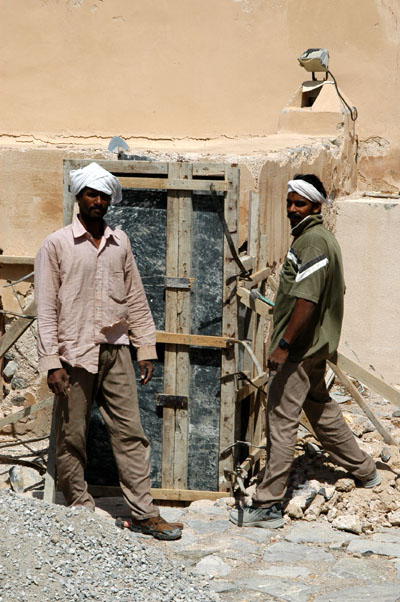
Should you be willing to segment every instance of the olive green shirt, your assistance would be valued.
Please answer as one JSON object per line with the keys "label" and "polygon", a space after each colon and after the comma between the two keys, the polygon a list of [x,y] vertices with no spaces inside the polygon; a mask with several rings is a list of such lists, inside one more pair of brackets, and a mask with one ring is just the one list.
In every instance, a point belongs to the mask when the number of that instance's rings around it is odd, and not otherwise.
{"label": "olive green shirt", "polygon": [[271,340],[270,352],[276,348],[286,329],[296,302],[299,298],[309,300],[317,305],[307,328],[291,344],[288,360],[297,361],[310,357],[325,359],[333,356],[337,349],[339,341],[343,316],[343,303],[345,287],[341,254],[340,248],[334,236],[322,224],[321,214],[308,216],[292,229],[294,239],[285,259],[281,272],[278,290],[273,314],[274,328]]}

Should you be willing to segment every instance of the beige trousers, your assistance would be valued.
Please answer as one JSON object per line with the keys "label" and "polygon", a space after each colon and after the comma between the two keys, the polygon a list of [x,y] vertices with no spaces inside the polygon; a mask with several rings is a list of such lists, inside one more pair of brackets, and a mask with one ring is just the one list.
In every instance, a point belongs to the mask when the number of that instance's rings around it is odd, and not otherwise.
{"label": "beige trousers", "polygon": [[94,502],[84,478],[84,469],[87,461],[86,442],[92,403],[95,399],[108,430],[113,452],[118,470],[121,490],[134,518],[141,519],[158,516],[160,511],[154,504],[150,492],[149,464],[150,446],[141,426],[138,403],[135,376],[128,346],[102,344],[100,348],[98,374],[93,374],[81,368],[65,366],[70,378],[70,394],[56,397],[56,450],[58,481],[68,505],[81,505],[94,509]]}
{"label": "beige trousers", "polygon": [[293,460],[301,412],[303,409],[324,449],[328,452],[332,459],[359,479],[364,479],[372,475],[376,468],[373,459],[360,449],[353,434],[344,419],[338,404],[330,397],[325,385],[324,377],[326,362],[310,358],[299,362],[286,362],[281,371],[274,376],[269,386],[267,402],[267,454],[265,474],[253,497],[253,501],[257,506],[266,507],[283,500]]}

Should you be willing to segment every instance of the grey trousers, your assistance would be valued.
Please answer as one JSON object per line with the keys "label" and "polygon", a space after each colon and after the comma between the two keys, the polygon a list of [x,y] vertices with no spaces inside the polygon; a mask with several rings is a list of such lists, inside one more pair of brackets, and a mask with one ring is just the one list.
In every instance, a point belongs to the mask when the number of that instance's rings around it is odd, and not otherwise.
{"label": "grey trousers", "polygon": [[265,474],[253,497],[254,505],[268,507],[277,502],[281,502],[285,494],[293,460],[301,412],[304,411],[324,449],[328,452],[332,459],[359,479],[370,477],[376,469],[373,459],[360,449],[353,434],[344,419],[338,404],[330,397],[325,385],[324,377],[326,362],[310,358],[299,362],[286,362],[281,371],[274,376],[269,387],[267,399],[267,456]]}
{"label": "grey trousers", "polygon": [[65,366],[70,378],[70,393],[66,396],[56,396],[56,454],[58,481],[68,505],[81,505],[94,509],[94,502],[84,478],[84,469],[87,461],[86,441],[92,404],[95,399],[107,427],[119,475],[120,484],[125,500],[130,507],[132,516],[137,519],[144,519],[160,515],[158,507],[154,505],[150,492],[150,446],[141,426],[138,403],[135,377],[128,345],[100,345],[99,364],[99,372],[95,375],[81,368]]}

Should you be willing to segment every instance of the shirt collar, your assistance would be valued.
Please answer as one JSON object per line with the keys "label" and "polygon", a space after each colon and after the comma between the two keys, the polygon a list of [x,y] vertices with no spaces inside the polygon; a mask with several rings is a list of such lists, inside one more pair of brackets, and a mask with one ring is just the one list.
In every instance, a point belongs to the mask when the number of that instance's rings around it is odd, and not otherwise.
{"label": "shirt collar", "polygon": [[291,229],[291,233],[294,237],[298,237],[301,233],[305,231],[305,230],[322,223],[322,214],[312,214],[307,216],[300,222],[296,226]]}
{"label": "shirt collar", "polygon": [[[74,238],[78,238],[83,236],[87,236],[88,233],[80,221],[77,216],[75,216],[72,223],[72,230]],[[107,239],[111,236],[114,238],[117,243],[120,241],[120,234],[118,230],[110,227],[104,219],[104,238]]]}

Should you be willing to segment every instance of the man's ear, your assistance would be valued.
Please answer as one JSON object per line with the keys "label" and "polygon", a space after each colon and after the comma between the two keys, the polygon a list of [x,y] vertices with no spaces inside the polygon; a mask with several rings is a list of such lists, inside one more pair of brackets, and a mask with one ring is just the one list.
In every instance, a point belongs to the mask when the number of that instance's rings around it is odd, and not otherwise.
{"label": "man's ear", "polygon": [[321,208],[322,206],[320,202],[316,203],[313,203],[312,206],[312,214],[317,214],[321,213]]}

